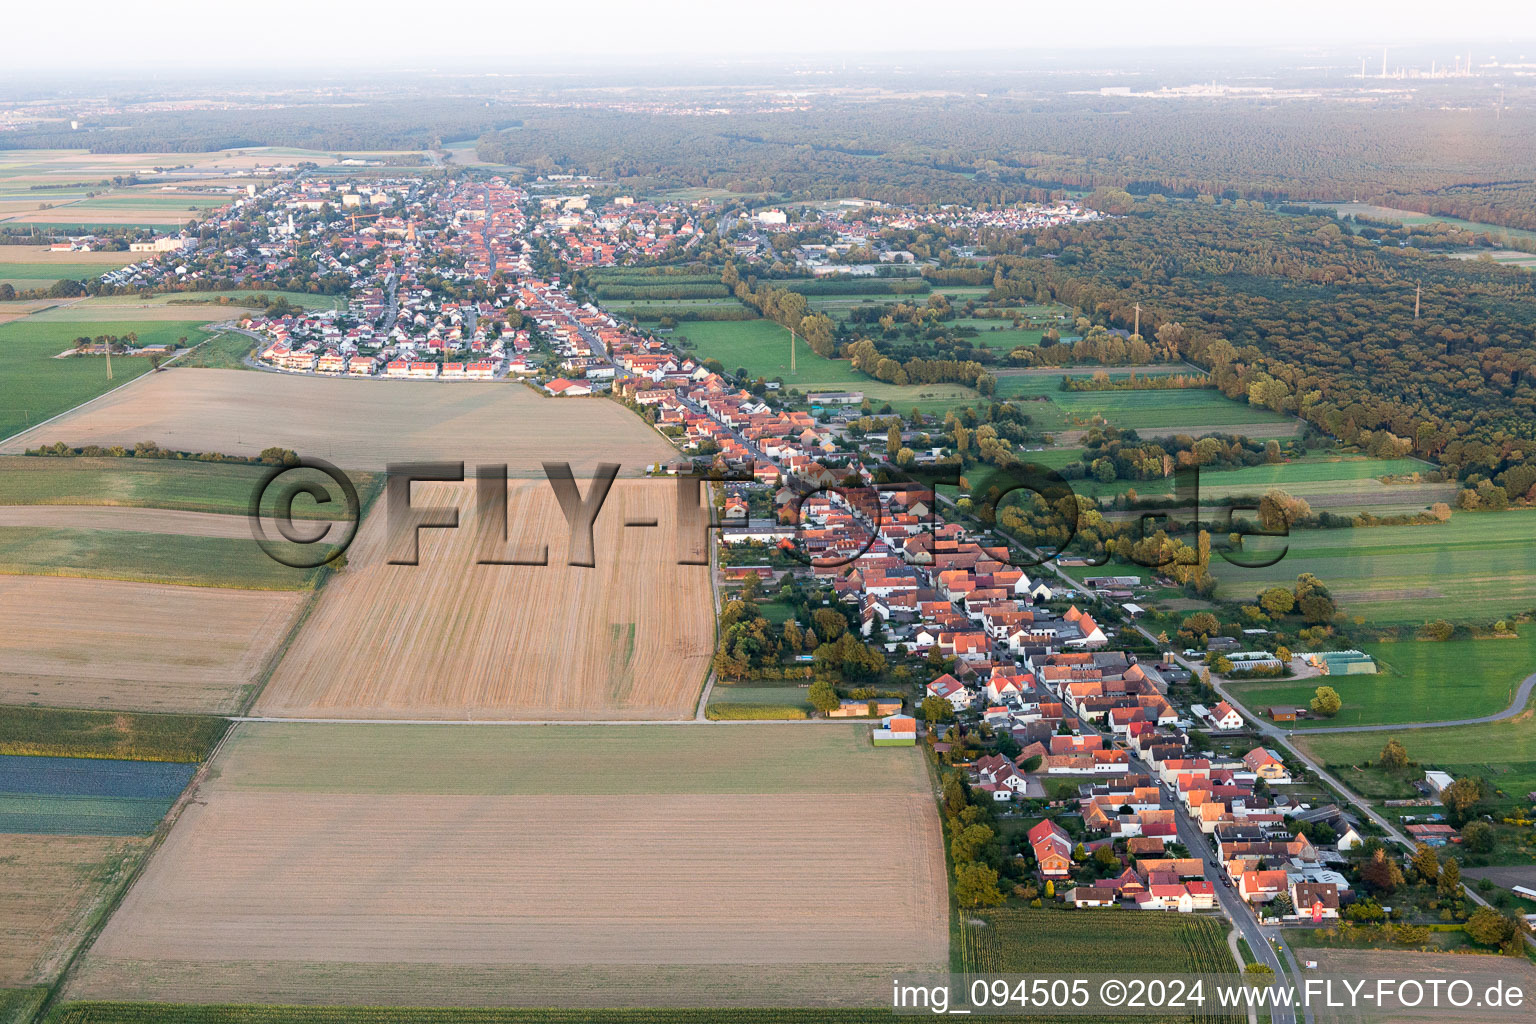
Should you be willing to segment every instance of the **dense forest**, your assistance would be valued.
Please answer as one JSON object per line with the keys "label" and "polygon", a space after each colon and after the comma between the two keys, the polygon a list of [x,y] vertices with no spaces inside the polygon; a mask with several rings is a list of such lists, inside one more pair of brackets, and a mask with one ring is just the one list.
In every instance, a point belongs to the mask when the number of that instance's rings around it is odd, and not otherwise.
{"label": "dense forest", "polygon": [[519,111],[520,129],[486,134],[477,144],[480,159],[521,165],[537,173],[576,171],[618,179],[825,198],[851,194],[896,203],[1003,202],[1039,198],[1055,190],[1115,186],[1136,195],[1348,200],[1424,194],[1491,180],[1524,184],[1479,207],[1481,218],[1518,227],[1535,214],[1536,114],[1412,107],[1382,109],[1337,103],[1250,105],[1192,100],[1144,102],[1104,96],[1092,102],[940,99],[879,103],[826,102],[807,110],[694,118],[591,110],[549,109]]}
{"label": "dense forest", "polygon": [[[1163,203],[1139,203],[1129,216],[1050,229],[1039,236],[1036,256],[1000,258],[994,271],[995,297],[1053,298],[1122,328],[1134,323],[1133,303],[1140,302],[1142,331],[1159,355],[1187,358],[1210,369],[1213,383],[1230,396],[1303,418],[1344,441],[1437,458],[1463,475],[1493,473],[1525,460],[1536,435],[1536,387],[1530,368],[1536,356],[1536,281],[1529,272],[1484,260],[1456,261],[1350,234],[1331,218],[1281,215],[1239,204]],[[1422,284],[1418,318],[1414,298]]]}

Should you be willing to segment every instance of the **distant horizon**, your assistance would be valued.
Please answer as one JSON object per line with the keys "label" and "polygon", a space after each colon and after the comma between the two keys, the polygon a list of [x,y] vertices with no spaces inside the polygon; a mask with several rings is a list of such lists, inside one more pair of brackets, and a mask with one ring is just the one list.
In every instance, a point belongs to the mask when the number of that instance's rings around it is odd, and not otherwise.
{"label": "distant horizon", "polygon": [[0,78],[84,79],[136,75],[175,79],[217,71],[240,76],[261,71],[309,74],[544,74],[566,70],[703,70],[738,61],[749,66],[865,62],[931,65],[966,58],[1048,68],[1096,53],[1114,57],[1257,53],[1331,54],[1354,61],[1379,55],[1382,48],[1463,54],[1469,45],[1508,62],[1536,55],[1536,24],[1527,5],[1509,0],[1471,0],[1458,6],[1449,25],[1444,5],[1421,0],[1342,4],[1297,0],[1281,19],[1210,0],[1174,0],[1152,5],[1103,0],[1088,23],[1061,16],[1060,9],[1037,3],[985,0],[965,7],[963,17],[938,17],[932,6],[901,0],[875,4],[786,0],[768,13],[747,15],[680,0],[628,3],[594,0],[575,15],[559,5],[462,0],[430,9],[393,0],[315,4],[275,0],[257,8],[166,0],[147,10],[87,0],[65,19],[53,10],[26,6],[9,17],[15,48]]}

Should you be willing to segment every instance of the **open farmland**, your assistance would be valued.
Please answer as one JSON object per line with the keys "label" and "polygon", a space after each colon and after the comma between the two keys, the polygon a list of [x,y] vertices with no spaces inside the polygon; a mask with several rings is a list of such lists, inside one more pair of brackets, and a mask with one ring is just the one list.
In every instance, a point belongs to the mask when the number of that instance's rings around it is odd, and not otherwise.
{"label": "open farmland", "polygon": [[[1454,503],[1457,484],[1413,481],[1411,475],[1429,472],[1435,467],[1413,458],[1389,459],[1325,456],[1233,469],[1203,468],[1199,479],[1201,501],[1240,497],[1258,497],[1274,486],[1307,500],[1313,509],[1344,515],[1366,513],[1380,516],[1423,511],[1436,502]],[[1134,488],[1141,497],[1173,496],[1173,481],[1115,481],[1107,485],[1090,479],[1074,482],[1074,489],[1098,497],[1122,493]],[[1401,482],[1383,482],[1386,477],[1401,477]]]}
{"label": "open farmland", "polygon": [[1510,705],[1522,680],[1536,668],[1536,628],[1526,627],[1519,638],[1457,639],[1442,642],[1412,641],[1359,644],[1378,661],[1378,674],[1232,684],[1232,689],[1244,705],[1257,712],[1273,704],[1307,706],[1320,682],[1335,688],[1343,699],[1343,708],[1334,718],[1309,721],[1302,727],[1335,727],[1474,718],[1501,711]]}
{"label": "open farmland", "polygon": [[75,338],[82,335],[123,334],[138,330],[142,341],[172,341],[182,334],[200,335],[190,328],[176,331],[175,325],[165,325],[162,330],[139,330],[144,325],[115,323],[93,324],[60,323],[37,326],[29,317],[0,324],[0,357],[6,361],[6,372],[0,376],[0,438],[6,437],[119,386],[150,370],[148,358],[113,357],[113,378],[107,378],[105,357],[53,358],[73,346]]}
{"label": "open farmland", "polygon": [[983,973],[1019,973],[1101,969],[1099,965],[1114,963],[1117,970],[1129,973],[1235,973],[1236,967],[1224,942],[1224,928],[1211,918],[1166,914],[1132,914],[1121,911],[1076,911],[1054,908],[967,911],[968,923],[961,928],[961,952],[965,971]]}
{"label": "open farmland", "polygon": [[1364,769],[1366,762],[1375,762],[1389,738],[1399,739],[1410,758],[1424,767],[1449,771],[1454,777],[1483,776],[1505,796],[1494,798],[1507,805],[1514,802],[1527,803],[1521,798],[1536,790],[1536,711],[1529,707],[1514,718],[1492,723],[1437,728],[1347,733],[1315,733],[1295,736],[1296,743],[1322,763],[1336,767],[1339,778],[1367,797],[1416,796],[1401,779],[1390,779],[1377,769]]}
{"label": "open farmland", "polygon": [[455,1024],[893,1024],[897,1019],[889,1009],[803,1008],[666,1009],[662,1010],[456,1007],[448,1011],[439,1008],[407,1007],[212,1005],[89,1001],[66,1004],[49,1024],[442,1024],[450,1019]]}
{"label": "open farmland", "polygon": [[[1445,1021],[1454,1024],[1485,1024],[1497,1020],[1516,1020],[1529,1015],[1524,1010],[1488,1010],[1479,1002],[1491,985],[1518,986],[1528,995],[1536,985],[1536,967],[1526,958],[1393,950],[1307,949],[1307,957],[1318,961],[1317,974],[1347,979],[1353,984],[1364,984],[1366,992],[1374,992],[1378,979],[1415,980],[1423,984],[1423,1005],[1404,1007],[1392,996],[1380,1006],[1364,1008],[1325,1008],[1316,1013],[1318,1024],[1357,1024],[1385,1022]],[[1447,985],[1453,982],[1465,983],[1467,989],[1455,993],[1457,1000],[1472,996],[1472,1004],[1462,1008],[1451,1006],[1442,998],[1439,1006],[1431,1006],[1432,984]]]}
{"label": "open farmland", "polygon": [[1487,622],[1536,606],[1536,550],[1529,542],[1536,511],[1512,510],[1496,512],[1458,513],[1445,523],[1420,525],[1324,530],[1296,530],[1286,538],[1250,538],[1246,546],[1250,559],[1271,554],[1286,546],[1288,552],[1273,567],[1249,569],[1214,559],[1211,565],[1226,598],[1247,599],[1266,587],[1279,584],[1292,585],[1300,572],[1313,572],[1327,584],[1344,612],[1381,624],[1417,624],[1442,617],[1453,621]]}
{"label": "open farmland", "polygon": [[[245,518],[252,493],[271,468],[261,465],[144,458],[0,456],[0,506],[115,506],[216,513],[238,518],[246,538],[251,534]],[[310,501],[294,502],[293,517],[303,519],[321,519],[325,510]],[[349,474],[361,493],[371,485],[368,474]],[[14,509],[0,514],[22,515]]]}
{"label": "open farmland", "polygon": [[671,458],[676,452],[653,430],[617,403],[600,399],[546,399],[517,384],[336,379],[222,370],[170,369],[10,441],[7,453],[61,441],[70,445],[131,445],[146,439],[170,449],[253,455],[274,444],[325,459],[345,469],[377,470],[395,462],[437,459],[481,463],[507,462],[513,475],[541,475],[544,460],[569,461],[578,478],[589,475],[599,461],[619,462],[623,475],[640,475],[648,465]]}
{"label": "open farmland", "polygon": [[[640,1006],[878,1004],[893,970],[940,970],[947,956],[947,897],[937,818],[924,765],[916,751],[872,748],[864,726],[541,727],[286,725],[245,723],[226,742],[214,771],[93,947],[71,985],[70,998],[431,1005]],[[854,864],[841,871],[806,871],[849,856]]]}
{"label": "open farmland", "polygon": [[77,942],[90,917],[100,905],[110,885],[145,846],[144,840],[113,837],[57,836],[0,834],[0,943],[0,986],[12,986],[49,981],[62,969],[64,958]]}
{"label": "open farmland", "polygon": [[301,607],[305,596],[296,592],[260,592],[34,576],[0,576],[0,615],[10,625],[0,638],[0,701],[69,707],[222,712],[233,711],[246,687],[253,685]]}
{"label": "open farmland", "polygon": [[[142,509],[102,509],[62,508],[52,518],[52,525],[10,525],[20,518],[48,519],[45,507],[19,507],[0,511],[0,574],[82,577],[204,587],[229,587],[257,590],[302,590],[314,586],[322,569],[295,568],[272,559],[252,538],[249,521],[242,517]],[[273,541],[296,558],[303,548],[283,541]],[[185,517],[197,517],[189,525]]]}
{"label": "open farmland", "polygon": [[[655,480],[617,482],[594,526],[595,568],[566,565],[568,528],[548,482],[514,481],[509,496],[509,541],[499,558],[529,558],[546,544],[550,565],[480,565],[473,487],[468,484],[417,485],[417,505],[459,504],[462,528],[421,534],[420,565],[390,565],[386,516],[368,517],[349,553],[350,567],[325,591],[258,702],[261,714],[309,717],[480,718],[559,717],[678,718],[692,714],[715,641],[708,567],[678,565],[675,483]],[[627,520],[655,519],[657,528],[626,528]]]}
{"label": "open farmland", "polygon": [[738,368],[746,368],[750,377],[783,378],[787,386],[801,389],[858,387],[871,379],[854,370],[849,360],[828,359],[814,352],[803,338],[796,338],[796,372],[792,374],[789,369],[790,332],[773,320],[760,319],[746,321],[686,322],[678,326],[676,336],[687,341],[700,357],[717,359],[730,374]]}
{"label": "open farmland", "polygon": [[77,835],[131,835],[149,833],[162,818],[196,771],[196,764],[87,758],[0,755],[0,833],[19,833]]}

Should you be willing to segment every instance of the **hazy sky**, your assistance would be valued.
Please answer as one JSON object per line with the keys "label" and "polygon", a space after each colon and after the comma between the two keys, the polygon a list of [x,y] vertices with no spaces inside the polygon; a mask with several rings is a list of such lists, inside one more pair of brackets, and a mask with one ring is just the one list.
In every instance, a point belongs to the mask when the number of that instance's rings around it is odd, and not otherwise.
{"label": "hazy sky", "polygon": [[1022,63],[1038,52],[1097,48],[1359,44],[1364,48],[1432,42],[1481,41],[1497,53],[1498,40],[1536,38],[1536,2],[1529,0],[1094,0],[1084,3],[1030,0],[962,0],[956,3],[902,0],[785,0],[752,4],[666,0],[419,0],[407,4],[398,0],[78,0],[58,5],[18,2],[6,13],[8,69],[37,68],[67,75],[73,66],[91,70],[284,66],[404,69],[464,60],[499,66],[556,65],[570,57],[652,58],[665,54],[697,54],[707,58],[1018,49]]}

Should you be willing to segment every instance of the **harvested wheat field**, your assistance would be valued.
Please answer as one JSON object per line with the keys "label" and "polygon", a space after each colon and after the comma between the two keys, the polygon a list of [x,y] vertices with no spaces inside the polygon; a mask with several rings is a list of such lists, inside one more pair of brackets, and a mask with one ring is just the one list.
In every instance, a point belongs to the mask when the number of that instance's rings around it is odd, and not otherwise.
{"label": "harvested wheat field", "polygon": [[[497,557],[528,557],[547,545],[549,565],[481,565],[473,484],[415,485],[413,501],[417,506],[458,505],[460,529],[421,531],[419,565],[391,565],[388,516],[382,506],[369,515],[348,555],[349,568],[328,585],[258,701],[256,714],[293,717],[488,719],[544,718],[685,718],[693,714],[714,645],[714,615],[708,566],[679,564],[674,480],[617,480],[594,526],[595,568],[567,565],[568,526],[547,480],[510,481],[508,544]],[[625,527],[627,520],[655,519],[656,527]]]}
{"label": "harvested wheat field", "polygon": [[[321,725],[238,725],[206,782],[98,940],[71,986],[70,998],[452,1005],[772,1005],[878,1001],[888,988],[890,970],[940,970],[947,957],[947,894],[937,814],[918,751],[871,747],[867,727],[703,726],[544,727]],[[382,794],[371,766],[391,764],[399,750],[408,763],[431,760],[425,774],[400,773],[401,790]],[[678,768],[671,792],[654,792],[655,768],[663,757]],[[478,768],[500,757],[529,770],[486,775]],[[743,770],[754,770],[756,792],[742,792]],[[799,755],[819,773],[785,761]]]}
{"label": "harvested wheat field", "polygon": [[[1426,953],[1407,951],[1328,949],[1308,949],[1307,954],[1319,961],[1315,974],[1334,977],[1334,991],[1343,999],[1341,979],[1357,985],[1365,983],[1366,991],[1375,994],[1378,980],[1416,981],[1424,985],[1422,1006],[1406,1007],[1395,998],[1396,988],[1388,990],[1389,1003],[1385,1009],[1375,1004],[1359,1008],[1317,1008],[1317,1024],[1390,1024],[1394,1022],[1446,1021],[1473,1024],[1524,1020],[1530,1017],[1530,1001],[1536,994],[1536,968],[1528,959],[1489,955]],[[1497,982],[1507,988],[1515,984],[1524,988],[1523,1006],[1518,1009],[1492,1009],[1478,1005],[1488,988]],[[1432,1004],[1431,984],[1446,985],[1465,982],[1454,994],[1442,987],[1442,991],[1464,1001],[1470,993],[1475,1002],[1465,1007]]]}
{"label": "harvested wheat field", "polygon": [[145,840],[118,838],[0,834],[0,973],[0,988],[47,982],[57,975],[94,908],[103,900],[128,859],[135,858],[145,845]]}
{"label": "harvested wheat field", "polygon": [[291,592],[249,591],[40,576],[0,576],[0,616],[9,626],[0,636],[0,702],[70,707],[160,711],[228,712],[235,709],[245,688],[254,684],[308,596]]}
{"label": "harvested wheat field", "polygon": [[70,445],[131,445],[149,439],[168,449],[251,455],[273,445],[328,460],[343,469],[378,470],[391,463],[432,460],[509,464],[511,476],[542,475],[542,461],[568,461],[578,476],[588,476],[599,462],[618,462],[625,476],[640,476],[649,465],[674,457],[675,451],[649,426],[617,403],[602,399],[557,399],[541,397],[523,385],[505,382],[354,380],[229,370],[176,368],[142,378],[58,419],[14,437],[3,450],[10,453],[60,441]]}
{"label": "harvested wheat field", "polygon": [[8,244],[0,246],[0,264],[36,264],[44,270],[50,264],[79,265],[87,264],[111,269],[124,266],[135,261],[136,255],[128,252],[104,251],[84,251],[54,252],[48,245],[22,245]]}
{"label": "harvested wheat field", "polygon": [[0,505],[0,527],[42,526],[91,530],[113,530],[246,540],[252,539],[252,526],[247,516],[173,510],[67,505],[31,505],[9,506]]}

